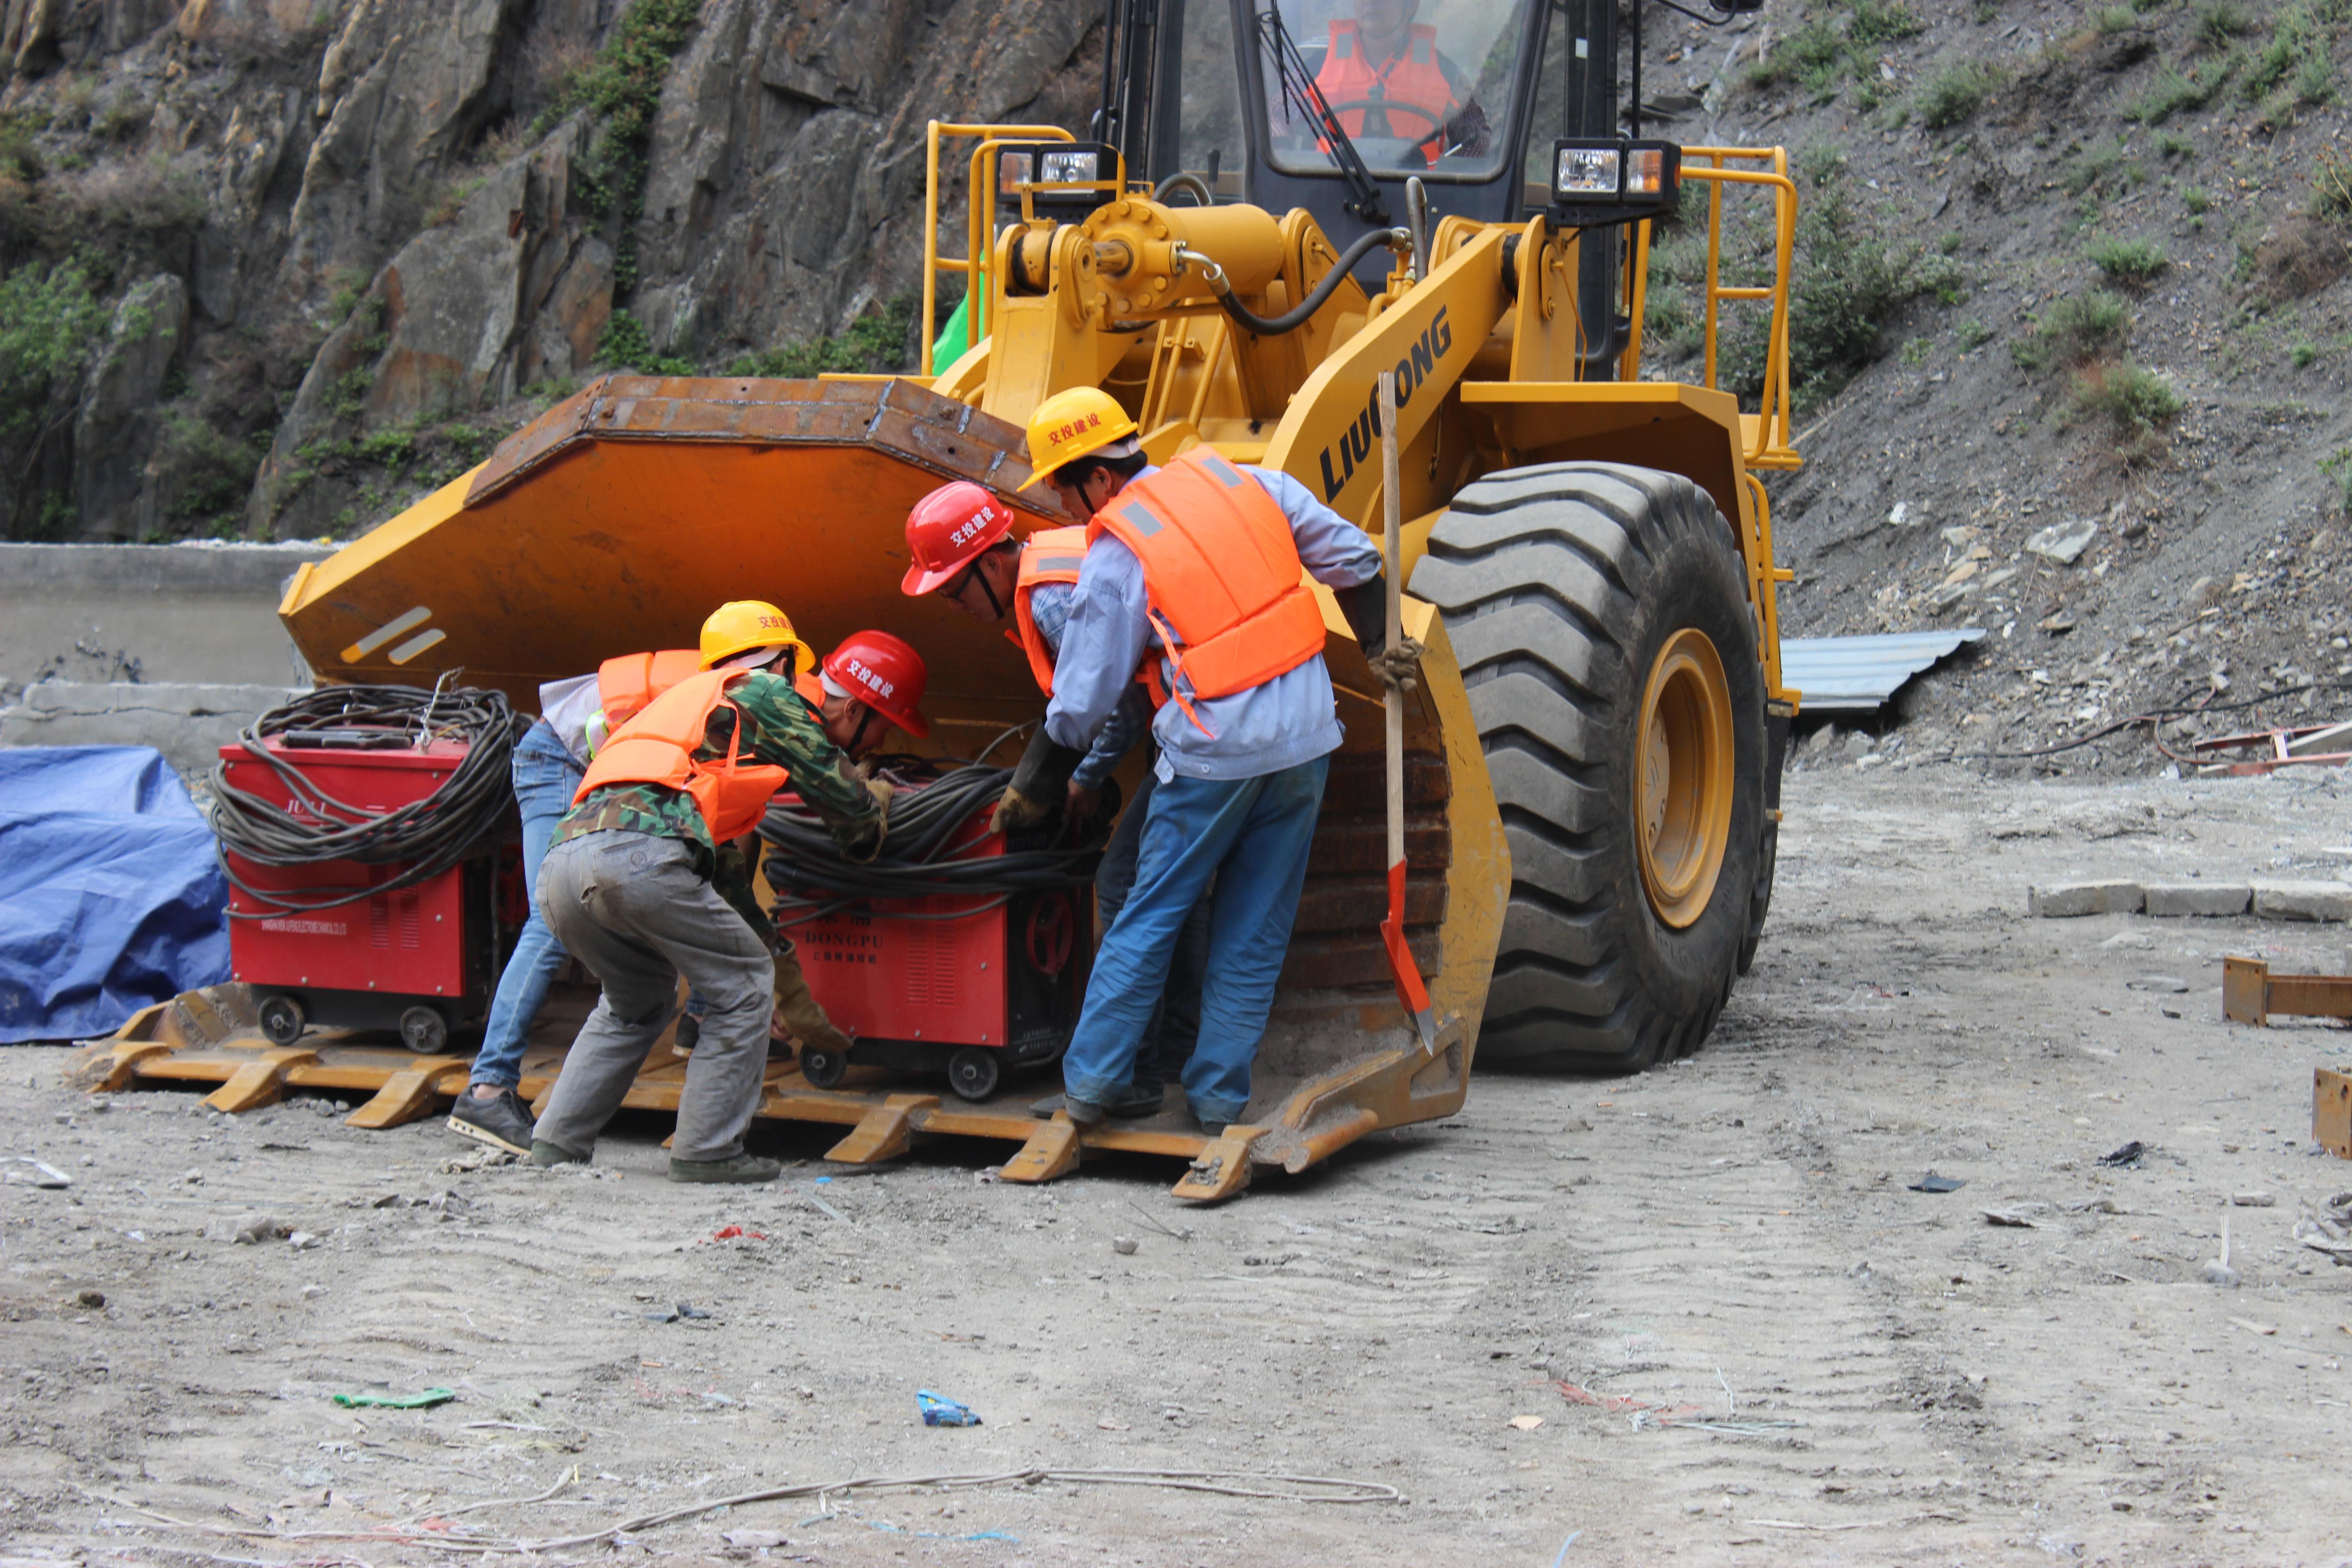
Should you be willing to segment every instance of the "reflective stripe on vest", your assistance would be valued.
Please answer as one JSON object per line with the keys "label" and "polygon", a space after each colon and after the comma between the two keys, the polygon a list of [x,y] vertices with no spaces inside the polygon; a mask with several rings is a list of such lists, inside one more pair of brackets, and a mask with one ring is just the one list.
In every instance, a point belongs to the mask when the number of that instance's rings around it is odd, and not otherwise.
{"label": "reflective stripe on vest", "polygon": [[[1153,474],[1126,485],[1089,525],[1089,537],[1107,530],[1135,552],[1143,568],[1150,609],[1176,668],[1201,700],[1224,696],[1264,683],[1322,653],[1327,634],[1315,595],[1307,585],[1287,517],[1264,488],[1206,447],[1187,451]],[[1206,733],[1180,691],[1174,698]]]}
{"label": "reflective stripe on vest", "polygon": [[1080,526],[1040,531],[1024,542],[1013,601],[1017,640],[1026,655],[1035,680],[1045,696],[1052,697],[1055,653],[1034,624],[1031,603],[1035,587],[1042,584],[1076,584],[1088,543],[1088,530]]}
{"label": "reflective stripe on vest", "polygon": [[591,761],[606,743],[611,733],[644,710],[656,698],[699,671],[699,654],[696,649],[672,649],[624,656],[604,661],[598,671],[599,710],[584,725],[584,742]]}
{"label": "reflective stripe on vest", "polygon": [[740,760],[742,717],[738,711],[726,758],[704,763],[692,755],[703,744],[710,715],[721,707],[734,707],[725,695],[726,685],[744,672],[715,670],[690,676],[654,700],[639,714],[614,732],[589,768],[572,800],[575,806],[600,787],[618,784],[654,784],[683,792],[695,801],[715,845],[738,837],[759,824],[772,795],[788,783],[789,772],[782,767]]}
{"label": "reflective stripe on vest", "polygon": [[[1356,26],[1352,20],[1329,23],[1330,45],[1315,83],[1331,104],[1381,98],[1427,111],[1435,121],[1425,121],[1419,112],[1387,116],[1391,136],[1414,136],[1426,130],[1433,132],[1421,148],[1433,164],[1444,150],[1443,127],[1454,91],[1438,62],[1434,29],[1425,26],[1412,26],[1404,51],[1377,70],[1363,59]],[[1367,110],[1357,109],[1339,111],[1339,121],[1351,137],[1362,134]]]}

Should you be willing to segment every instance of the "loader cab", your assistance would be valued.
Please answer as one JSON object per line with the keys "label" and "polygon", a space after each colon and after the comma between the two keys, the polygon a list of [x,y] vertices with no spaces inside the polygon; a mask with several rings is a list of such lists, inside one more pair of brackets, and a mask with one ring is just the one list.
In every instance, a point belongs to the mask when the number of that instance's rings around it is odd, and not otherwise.
{"label": "loader cab", "polygon": [[[1461,216],[1489,222],[1521,222],[1549,201],[1546,166],[1555,137],[1616,135],[1616,0],[1138,0],[1111,7],[1104,106],[1095,133],[1123,147],[1130,168],[1158,183],[1189,174],[1221,202],[1245,201],[1276,213],[1304,206],[1342,247],[1370,229],[1405,223],[1405,181],[1422,179],[1434,216]],[[1306,83],[1315,85],[1346,130],[1371,191],[1310,117]],[[1386,259],[1374,255],[1365,282],[1376,289]],[[1200,190],[1185,180],[1171,200],[1198,201]]]}

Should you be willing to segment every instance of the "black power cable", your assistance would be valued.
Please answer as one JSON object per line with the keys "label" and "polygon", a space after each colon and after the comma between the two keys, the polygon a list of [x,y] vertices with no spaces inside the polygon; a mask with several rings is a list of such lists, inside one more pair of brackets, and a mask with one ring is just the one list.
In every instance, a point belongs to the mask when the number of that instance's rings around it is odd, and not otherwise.
{"label": "black power cable", "polygon": [[1070,889],[1090,884],[1118,804],[1115,784],[1106,784],[1104,807],[1084,837],[1066,844],[1067,826],[1044,846],[988,854],[993,840],[984,837],[958,848],[950,842],[970,821],[1002,795],[1013,770],[969,763],[950,766],[927,782],[909,781],[898,790],[890,807],[887,829],[880,852],[872,861],[856,861],[842,854],[819,815],[796,801],[780,797],[771,807],[758,832],[772,851],[767,862],[770,885],[785,889],[776,906],[779,925],[796,925],[872,902],[953,898],[981,899],[972,907],[929,914],[871,910],[877,919],[951,920],[988,911],[1021,893]]}
{"label": "black power cable", "polygon": [[[383,686],[338,686],[320,689],[263,714],[237,737],[247,754],[271,769],[289,791],[286,807],[229,784],[226,763],[216,763],[211,776],[216,850],[230,883],[260,908],[231,910],[240,919],[323,910],[428,881],[461,860],[499,830],[513,802],[509,761],[520,724],[501,692],[465,688],[446,690]],[[326,793],[306,769],[306,753],[416,749],[441,739],[464,742],[467,753],[430,796],[388,810],[352,805]],[[347,860],[365,865],[407,864],[387,881],[359,888],[260,889],[239,878],[229,856],[257,865],[289,868]],[[276,751],[261,742],[274,737],[289,751]]]}

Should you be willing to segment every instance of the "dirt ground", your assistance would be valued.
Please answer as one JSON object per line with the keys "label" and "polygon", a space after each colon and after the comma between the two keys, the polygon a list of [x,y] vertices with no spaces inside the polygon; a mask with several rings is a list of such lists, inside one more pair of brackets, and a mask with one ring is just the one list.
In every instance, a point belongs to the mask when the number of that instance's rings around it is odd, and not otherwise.
{"label": "dirt ground", "polygon": [[[1478,1079],[1459,1120],[1385,1135],[1214,1211],[1179,1208],[1170,1163],[1105,1163],[1043,1189],[993,1183],[983,1147],[940,1143],[880,1173],[821,1180],[824,1132],[781,1135],[788,1178],[772,1189],[682,1189],[658,1180],[660,1124],[625,1124],[590,1172],[450,1169],[471,1151],[436,1121],[363,1133],[301,1101],[230,1120],[171,1091],[122,1094],[103,1109],[60,1085],[64,1050],[1,1056],[0,1152],[44,1159],[74,1184],[0,1192],[0,1536],[6,1557],[100,1563],[456,1563],[478,1541],[570,1536],[694,1499],[845,1478],[1055,1469],[1214,1469],[1350,1478],[1396,1488],[1401,1501],[1320,1504],[1061,1480],[763,1502],[550,1554],[577,1561],[1204,1564],[1407,1560],[1426,1563],[2349,1563],[2343,1458],[2352,1415],[2352,1273],[2294,1241],[2291,1227],[2352,1181],[2308,1140],[2312,1065],[2352,1065],[2352,1032],[2319,1024],[2257,1031],[2220,1021],[2221,956],[2264,953],[2286,970],[2342,970],[2347,929],[2237,921],[2025,920],[2029,882],[2101,871],[2323,876],[2346,865],[2352,785],[2328,776],[2222,784],[2036,784],[1901,765],[1792,776],[1776,910],[1763,954],[1701,1057],[1634,1080]],[[440,1387],[457,1401],[423,1411],[338,1408],[329,1396]],[[917,1388],[968,1401],[984,1426],[922,1426]],[[445,1548],[350,1539],[407,1520],[437,1520]],[[155,1514],[223,1530],[332,1532],[288,1542],[173,1527]],[[2206,1284],[2227,1217],[2238,1289]],[[1908,1190],[1930,1169],[1968,1182],[1943,1195]],[[2147,1146],[2137,1169],[2096,1163],[2131,1139]],[[256,1218],[301,1235],[240,1244]]]}

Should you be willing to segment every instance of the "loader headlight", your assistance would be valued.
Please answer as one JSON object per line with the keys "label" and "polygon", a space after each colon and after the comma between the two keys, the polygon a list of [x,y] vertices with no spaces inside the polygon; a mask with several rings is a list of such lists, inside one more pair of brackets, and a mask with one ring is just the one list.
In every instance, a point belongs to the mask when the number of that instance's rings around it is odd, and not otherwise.
{"label": "loader headlight", "polygon": [[1018,214],[1025,198],[1034,213],[1062,222],[1077,222],[1097,207],[1117,198],[1116,183],[1123,174],[1116,151],[1098,143],[1028,142],[1003,147],[997,153],[996,190],[1000,207],[1009,214]]}
{"label": "loader headlight", "polygon": [[1099,154],[1094,151],[1046,152],[1040,159],[1039,182],[1048,184],[1090,183],[1099,179]]}
{"label": "loader headlight", "polygon": [[1674,206],[1679,173],[1679,146],[1666,142],[1635,142],[1622,138],[1562,140],[1555,143],[1553,217],[1565,226],[1591,226],[1649,218]]}

